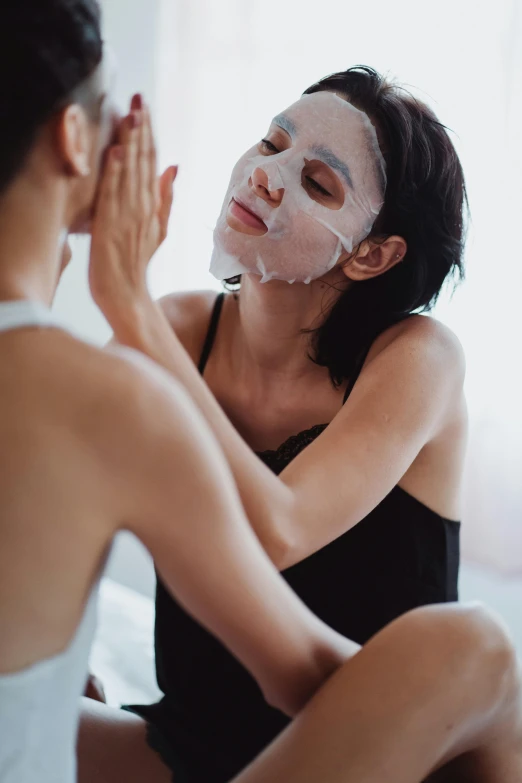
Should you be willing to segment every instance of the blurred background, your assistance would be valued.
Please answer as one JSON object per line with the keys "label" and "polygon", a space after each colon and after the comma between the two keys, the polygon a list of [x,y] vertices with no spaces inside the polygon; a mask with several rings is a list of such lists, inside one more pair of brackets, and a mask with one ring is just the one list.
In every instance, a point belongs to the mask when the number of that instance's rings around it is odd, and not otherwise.
{"label": "blurred background", "polygon": [[[150,284],[156,297],[174,290],[220,287],[208,273],[213,228],[234,162],[265,133],[272,117],[297,99],[304,89],[328,73],[365,63],[397,79],[430,105],[451,132],[467,176],[471,214],[467,259],[467,282],[453,295],[442,299],[435,314],[454,329],[464,345],[468,363],[467,392],[470,410],[471,436],[463,526],[464,566],[461,588],[462,596],[484,598],[502,611],[522,644],[522,338],[522,252],[519,238],[522,219],[522,0],[439,0],[435,3],[412,0],[360,2],[341,0],[103,0],[105,35],[119,62],[117,97],[124,110],[133,92],[142,91],[152,105],[162,166],[180,163],[170,236],[150,268]],[[109,338],[109,328],[90,300],[87,284],[87,240],[73,240],[74,259],[59,289],[55,308],[82,335],[101,344]],[[112,556],[111,575],[120,582],[151,596],[154,582],[152,566],[138,545],[123,535]]]}

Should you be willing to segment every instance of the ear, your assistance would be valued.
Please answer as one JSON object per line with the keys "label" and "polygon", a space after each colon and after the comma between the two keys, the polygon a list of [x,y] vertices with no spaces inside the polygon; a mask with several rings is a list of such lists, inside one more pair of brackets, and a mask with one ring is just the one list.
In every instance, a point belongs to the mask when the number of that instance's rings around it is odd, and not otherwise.
{"label": "ear", "polygon": [[401,236],[391,236],[382,241],[369,239],[362,242],[355,254],[348,257],[341,267],[346,277],[353,281],[363,281],[383,274],[403,260],[407,250],[407,243]]}
{"label": "ear", "polygon": [[79,104],[71,104],[62,112],[58,122],[57,133],[58,152],[68,174],[74,177],[87,177],[91,172],[91,161],[92,131],[91,125],[84,109]]}

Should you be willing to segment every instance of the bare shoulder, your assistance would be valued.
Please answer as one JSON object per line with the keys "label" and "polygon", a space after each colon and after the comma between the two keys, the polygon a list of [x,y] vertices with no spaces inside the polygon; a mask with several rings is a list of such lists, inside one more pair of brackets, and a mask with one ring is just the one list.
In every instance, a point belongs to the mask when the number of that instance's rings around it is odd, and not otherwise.
{"label": "bare shoulder", "polygon": [[191,405],[184,390],[168,373],[146,357],[128,348],[113,344],[104,350],[67,336],[67,341],[61,344],[52,357],[53,374],[56,386],[54,396],[67,416],[67,422],[83,443],[88,444],[92,454],[97,454],[106,466],[112,469],[116,466],[129,468],[138,463],[146,448],[164,433],[184,431],[183,421],[187,418],[187,409]]}
{"label": "bare shoulder", "polygon": [[[112,422],[119,425],[127,435],[145,435],[149,427],[155,423],[167,409],[172,420],[177,412],[181,415],[187,407],[187,395],[181,385],[166,371],[147,357],[132,349],[118,345],[107,347],[102,353],[98,390],[99,398],[103,403]],[[122,440],[126,440],[125,433]],[[167,419],[166,430],[169,423]]]}
{"label": "bare shoulder", "polygon": [[174,292],[163,297],[158,301],[168,319],[172,324],[176,328],[182,327],[187,321],[194,322],[209,315],[218,294],[213,290],[207,290],[203,291]]}
{"label": "bare shoulder", "polygon": [[159,304],[176,334],[183,345],[196,363],[199,358],[207,331],[213,307],[218,293],[211,290],[206,291],[184,292],[172,293],[159,300]]}
{"label": "bare shoulder", "polygon": [[453,331],[444,324],[431,316],[419,315],[414,315],[388,329],[376,339],[368,358],[368,362],[385,353],[399,357],[406,363],[421,365],[434,371],[444,373],[446,377],[453,377],[457,383],[463,384],[466,366],[464,353],[461,343]]}
{"label": "bare shoulder", "polygon": [[143,355],[125,347],[115,346],[109,349],[107,358],[112,361],[109,387],[106,391],[104,417],[107,422],[103,435],[104,458],[110,465],[111,480],[118,482],[121,490],[119,496],[124,499],[123,519],[125,527],[133,532],[147,544],[152,542],[153,520],[167,517],[171,521],[174,505],[190,485],[196,489],[209,481],[209,465],[203,457],[213,452],[217,457],[218,449],[205,421],[186,391],[170,374]]}

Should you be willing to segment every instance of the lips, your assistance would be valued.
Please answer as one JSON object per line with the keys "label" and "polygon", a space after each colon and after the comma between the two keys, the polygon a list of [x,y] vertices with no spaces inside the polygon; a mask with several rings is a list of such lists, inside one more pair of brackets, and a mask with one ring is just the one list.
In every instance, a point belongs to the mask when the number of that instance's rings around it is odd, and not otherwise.
{"label": "lips", "polygon": [[252,227],[267,230],[267,227],[263,220],[250,208],[239,199],[237,197],[233,197],[230,204],[230,210],[238,220]]}

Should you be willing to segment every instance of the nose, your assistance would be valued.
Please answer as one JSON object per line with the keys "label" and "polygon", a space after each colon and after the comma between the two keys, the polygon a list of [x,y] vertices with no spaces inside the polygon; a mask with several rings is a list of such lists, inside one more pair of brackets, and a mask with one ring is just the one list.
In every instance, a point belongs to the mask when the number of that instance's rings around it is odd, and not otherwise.
{"label": "nose", "polygon": [[270,180],[267,172],[262,167],[256,167],[253,172],[249,180],[249,185],[258,196],[274,207],[279,206],[283,198],[284,192],[284,187],[276,188]]}

